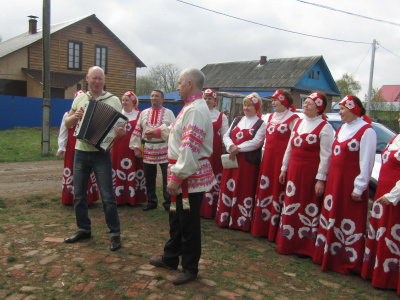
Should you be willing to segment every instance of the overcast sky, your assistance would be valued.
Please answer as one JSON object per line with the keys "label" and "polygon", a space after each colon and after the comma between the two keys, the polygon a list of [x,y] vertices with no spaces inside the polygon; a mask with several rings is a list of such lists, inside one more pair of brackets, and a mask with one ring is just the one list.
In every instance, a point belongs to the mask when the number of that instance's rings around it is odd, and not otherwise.
{"label": "overcast sky", "polygon": [[[398,16],[400,9],[400,0],[303,0],[188,0],[184,2],[176,0],[55,0],[51,2],[51,23],[55,24],[94,14],[136,54],[149,67],[139,70],[138,74],[145,74],[146,69],[156,64],[165,62],[177,64],[181,69],[192,67],[202,68],[209,63],[258,60],[262,54],[272,59],[323,55],[335,81],[346,72],[353,75],[362,85],[362,91],[357,95],[363,100],[368,88],[371,63],[372,43],[375,38],[379,44],[376,52],[373,82],[373,87],[379,88],[383,85],[400,84],[399,72],[400,68],[400,20]],[[4,41],[28,30],[28,15],[39,16],[38,28],[42,27],[42,0],[11,0],[0,9],[0,35]],[[309,4],[321,5],[385,22],[375,21]],[[314,38],[275,29],[271,27],[329,39]],[[351,41],[355,43],[333,41],[328,39]],[[193,5],[209,9],[204,10]]]}

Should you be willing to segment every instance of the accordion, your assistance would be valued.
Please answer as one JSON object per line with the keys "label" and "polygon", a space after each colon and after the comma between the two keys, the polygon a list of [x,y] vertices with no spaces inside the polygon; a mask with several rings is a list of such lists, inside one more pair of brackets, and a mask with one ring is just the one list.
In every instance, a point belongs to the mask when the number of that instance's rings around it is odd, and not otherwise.
{"label": "accordion", "polygon": [[128,118],[109,105],[95,100],[89,100],[89,103],[84,106],[84,113],[82,117],[78,122],[75,129],[74,136],[78,139],[85,141],[91,145],[104,152],[110,150],[113,145],[113,141],[116,136],[114,129],[115,125],[119,127],[128,122]]}

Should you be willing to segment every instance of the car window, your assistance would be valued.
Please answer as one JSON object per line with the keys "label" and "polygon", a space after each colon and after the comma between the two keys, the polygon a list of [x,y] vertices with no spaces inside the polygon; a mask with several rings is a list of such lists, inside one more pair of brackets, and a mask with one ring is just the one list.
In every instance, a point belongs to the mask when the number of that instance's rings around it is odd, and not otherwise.
{"label": "car window", "polygon": [[[372,122],[372,124],[371,124],[375,131],[377,136],[377,144],[376,153],[379,154],[384,150],[386,146],[389,142],[396,134],[396,133],[392,131],[392,130],[381,124],[380,123]],[[331,124],[335,131],[342,125],[344,124],[344,122],[337,120],[329,120],[328,118],[328,122]]]}
{"label": "car window", "polygon": [[377,147],[376,151],[377,153],[381,153],[392,138],[396,135],[393,131],[381,124],[373,122],[372,124],[371,124],[376,132],[377,138]]}
{"label": "car window", "polygon": [[337,130],[340,126],[344,124],[344,122],[340,121],[334,121],[328,120],[328,121],[332,126],[335,131],[337,131]]}

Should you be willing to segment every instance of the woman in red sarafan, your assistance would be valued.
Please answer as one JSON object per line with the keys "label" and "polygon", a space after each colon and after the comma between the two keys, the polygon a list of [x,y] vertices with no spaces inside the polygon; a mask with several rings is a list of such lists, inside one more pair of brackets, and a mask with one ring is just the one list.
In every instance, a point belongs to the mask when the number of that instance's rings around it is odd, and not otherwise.
{"label": "woman in red sarafan", "polygon": [[382,163],[369,226],[368,237],[365,250],[361,276],[367,279],[372,279],[372,284],[374,287],[388,289],[397,289],[397,292],[400,296],[400,280],[399,273],[400,251],[400,205],[398,204],[400,200],[400,135],[396,135],[389,143],[382,153]]}
{"label": "woman in red sarafan", "polygon": [[[252,218],[254,201],[261,158],[261,148],[265,138],[266,124],[259,118],[262,116],[257,113],[260,107],[261,100],[258,94],[254,93],[247,96],[243,101],[243,106],[244,116],[237,117],[232,123],[230,128],[224,136],[223,140],[231,160],[237,159],[238,167],[229,169],[224,168],[222,174],[220,195],[217,209],[216,220],[220,226],[246,231],[250,231]],[[249,162],[251,157],[258,157],[260,160]]]}
{"label": "woman in red sarafan", "polygon": [[374,162],[376,150],[376,134],[370,123],[370,119],[364,115],[365,111],[359,98],[348,95],[339,103],[340,109],[339,113],[344,124],[337,130],[332,149],[331,164],[326,186],[319,227],[313,258],[314,263],[322,264],[321,270],[329,269],[345,275],[351,273],[360,274],[365,246],[365,238],[368,208],[368,187]]}
{"label": "woman in red sarafan", "polygon": [[304,119],[299,119],[294,126],[291,138],[285,152],[279,180],[282,184],[286,182],[286,194],[284,200],[284,205],[281,214],[281,220],[277,235],[278,253],[285,254],[296,254],[300,257],[312,256],[318,229],[320,210],[325,187],[325,183],[329,169],[334,132],[332,127],[324,118],[323,112],[327,104],[327,96],[321,92],[314,92],[308,96],[303,105]]}
{"label": "woman in red sarafan", "polygon": [[[58,139],[58,150],[56,155],[59,159],[64,154],[64,165],[62,181],[62,205],[74,205],[74,195],[73,172],[74,157],[75,151],[76,137],[74,136],[75,126],[71,128],[67,128],[65,125],[65,117],[67,117],[70,112],[66,112],[63,117],[60,128]],[[96,179],[93,171],[92,170],[88,184],[87,201],[88,205],[92,205],[95,201],[99,200],[99,192]],[[74,99],[80,94],[85,92],[79,89],[74,95]]]}
{"label": "woman in red sarafan", "polygon": [[275,112],[269,116],[266,122],[267,126],[265,148],[258,180],[255,204],[251,229],[251,233],[256,236],[265,236],[271,241],[275,241],[280,220],[280,215],[285,193],[285,185],[279,182],[279,176],[282,164],[283,157],[295,123],[299,117],[294,113],[293,99],[290,93],[285,90],[277,90],[272,97],[272,105]]}
{"label": "woman in red sarafan", "polygon": [[204,193],[202,204],[200,210],[200,216],[207,218],[211,218],[215,217],[218,201],[219,196],[221,179],[222,175],[222,169],[221,156],[223,152],[222,141],[222,137],[227,131],[229,127],[227,116],[220,112],[216,109],[217,101],[217,95],[215,91],[211,89],[206,89],[203,93],[203,97],[205,100],[210,111],[211,117],[213,124],[213,153],[209,159],[217,182],[211,189],[211,190]]}
{"label": "woman in red sarafan", "polygon": [[129,91],[123,95],[122,100],[123,114],[130,120],[126,125],[127,134],[124,138],[116,137],[111,153],[113,173],[113,178],[116,200],[118,205],[125,204],[134,205],[138,203],[147,203],[146,183],[144,175],[144,171],[143,160],[134,156],[134,151],[129,148],[129,142],[140,113],[137,107],[138,105],[138,100],[135,94]]}

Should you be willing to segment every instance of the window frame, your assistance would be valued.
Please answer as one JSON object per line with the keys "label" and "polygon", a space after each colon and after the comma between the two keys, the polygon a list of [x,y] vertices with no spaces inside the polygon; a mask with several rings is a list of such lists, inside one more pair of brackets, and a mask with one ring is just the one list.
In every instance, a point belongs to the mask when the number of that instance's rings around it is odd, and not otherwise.
{"label": "window frame", "polygon": [[[67,69],[70,70],[82,71],[82,59],[83,47],[83,43],[81,42],[70,40],[68,40],[67,55]],[[73,58],[72,63],[73,67],[70,67],[70,46],[72,43],[72,52],[73,50],[72,57]],[[76,45],[79,45],[79,51],[78,56],[76,54]],[[79,58],[78,67],[75,67],[76,63],[76,57],[80,57]]]}
{"label": "window frame", "polygon": [[[99,66],[100,67],[104,70],[105,74],[107,74],[108,64],[108,48],[107,46],[99,45],[95,45],[95,49],[94,64],[95,66]],[[101,65],[101,61],[102,61],[104,56],[105,56],[104,61],[105,66]],[[100,49],[100,56],[98,59],[98,49]],[[104,49],[106,53],[105,54],[103,53]],[[97,62],[99,61],[100,63]]]}

